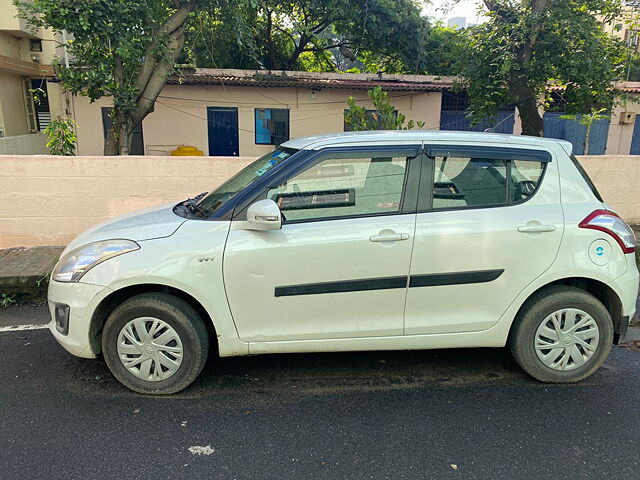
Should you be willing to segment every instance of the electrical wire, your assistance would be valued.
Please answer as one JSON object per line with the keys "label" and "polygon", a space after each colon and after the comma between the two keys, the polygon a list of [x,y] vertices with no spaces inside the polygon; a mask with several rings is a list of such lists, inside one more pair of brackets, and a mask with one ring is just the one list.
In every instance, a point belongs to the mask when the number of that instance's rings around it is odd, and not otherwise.
{"label": "electrical wire", "polygon": [[[219,125],[227,127],[230,127],[230,125],[221,122],[217,122],[193,113],[185,111],[168,104],[162,102],[158,100],[155,101],[159,104],[189,116],[205,121],[209,124]],[[424,127],[420,129],[414,131],[424,131],[439,130],[446,129],[446,127],[452,126],[458,123],[458,121],[454,121],[443,125],[438,124],[433,126],[428,127]],[[240,131],[256,134],[255,130],[245,129],[247,128],[235,127]],[[318,116],[314,116],[295,120],[300,121],[308,120],[314,118],[318,118]],[[329,114],[324,116],[330,116]]]}
{"label": "electrical wire", "polygon": [[[227,102],[211,99],[186,98],[182,97],[176,97],[165,95],[159,95],[159,98],[203,102],[219,101],[217,103],[228,103],[240,105],[255,105],[255,102],[243,102],[226,98],[230,101]],[[314,102],[296,102],[296,105],[321,105],[346,104],[346,100],[334,100],[336,101]],[[406,94],[393,96],[392,99],[396,99],[410,97],[415,95],[430,92],[413,92]],[[288,105],[271,97],[262,95],[282,105]],[[368,98],[356,99],[356,101],[365,101],[369,98]]]}

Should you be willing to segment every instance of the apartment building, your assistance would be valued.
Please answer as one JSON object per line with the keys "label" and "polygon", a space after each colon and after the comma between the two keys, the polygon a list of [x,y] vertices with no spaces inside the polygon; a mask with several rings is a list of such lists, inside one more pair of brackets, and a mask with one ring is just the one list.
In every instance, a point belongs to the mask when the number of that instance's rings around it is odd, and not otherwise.
{"label": "apartment building", "polygon": [[50,123],[52,117],[64,114],[64,104],[60,85],[52,81],[54,77],[53,58],[60,49],[61,37],[50,31],[41,28],[34,30],[28,24],[26,19],[18,18],[18,10],[11,0],[0,0],[0,142],[5,153],[44,153],[44,137],[38,134]]}

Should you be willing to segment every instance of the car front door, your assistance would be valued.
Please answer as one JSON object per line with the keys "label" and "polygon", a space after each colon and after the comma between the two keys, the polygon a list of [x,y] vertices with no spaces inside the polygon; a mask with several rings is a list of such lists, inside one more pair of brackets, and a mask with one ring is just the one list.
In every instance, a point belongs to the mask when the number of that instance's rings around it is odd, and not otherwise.
{"label": "car front door", "polygon": [[242,229],[241,215],[232,224],[224,254],[224,281],[230,307],[240,339],[250,342],[352,338],[403,334],[403,313],[415,225],[420,146],[389,149],[333,149],[312,154],[304,168],[255,198],[274,199],[283,214],[282,230],[258,231]]}
{"label": "car front door", "polygon": [[468,145],[427,145],[418,203],[415,240],[411,266],[405,318],[405,334],[436,334],[485,330],[494,325],[523,289],[551,266],[558,252],[563,232],[563,223],[557,163],[550,152],[532,149]]}

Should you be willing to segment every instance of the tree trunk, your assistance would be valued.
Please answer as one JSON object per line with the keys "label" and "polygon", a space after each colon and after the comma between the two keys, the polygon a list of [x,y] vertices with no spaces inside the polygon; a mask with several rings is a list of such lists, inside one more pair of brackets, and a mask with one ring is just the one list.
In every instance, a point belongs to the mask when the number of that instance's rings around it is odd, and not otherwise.
{"label": "tree trunk", "polygon": [[119,136],[118,141],[119,147],[119,155],[129,155],[131,145],[132,133],[132,128],[129,128],[128,124],[130,123],[125,120],[120,122],[119,129]]}
{"label": "tree trunk", "polygon": [[134,127],[125,114],[114,111],[112,117],[112,124],[104,144],[104,155],[108,156],[121,155],[129,155]]}
{"label": "tree trunk", "polygon": [[[536,90],[530,87],[527,73],[529,70],[534,51],[544,21],[544,13],[548,6],[549,0],[530,0],[531,13],[527,22],[530,22],[528,34],[514,50],[515,58],[515,64],[510,72],[509,85],[509,91],[518,109],[521,119],[523,135],[543,136],[544,121],[538,109]],[[503,8],[503,3],[492,0],[484,0],[487,9],[495,13],[503,24],[513,23],[514,13],[513,8]]]}
{"label": "tree trunk", "polygon": [[[146,48],[144,59],[140,67],[136,84],[138,95],[136,99],[136,105],[133,111],[121,112],[115,104],[112,119],[112,125],[104,145],[104,155],[128,155],[131,148],[133,131],[154,108],[155,102],[173,69],[176,60],[181,52],[184,45],[184,26],[189,16],[199,4],[199,0],[176,1],[176,11],[158,31],[156,40],[149,43]],[[120,88],[124,88],[123,69],[122,60],[118,54],[114,52],[114,80]],[[165,50],[162,55],[155,53],[156,48],[164,42],[160,40],[166,41]]]}
{"label": "tree trunk", "polygon": [[509,89],[517,107],[520,116],[522,127],[522,135],[538,136],[539,137],[543,136],[543,128],[544,124],[542,116],[540,114],[536,100],[537,95],[529,86],[525,76],[519,75],[511,81]]}
{"label": "tree trunk", "polygon": [[104,149],[104,156],[114,156],[119,154],[119,149],[116,130],[115,126],[112,124],[110,129],[105,140]]}
{"label": "tree trunk", "polygon": [[526,101],[522,102],[515,102],[520,115],[522,127],[522,135],[526,135],[542,137],[544,124],[543,119],[539,112],[535,101]]}

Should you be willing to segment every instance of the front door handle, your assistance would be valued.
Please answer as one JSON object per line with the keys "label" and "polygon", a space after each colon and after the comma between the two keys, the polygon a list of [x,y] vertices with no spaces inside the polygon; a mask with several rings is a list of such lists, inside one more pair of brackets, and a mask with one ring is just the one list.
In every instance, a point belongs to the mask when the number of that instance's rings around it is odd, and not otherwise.
{"label": "front door handle", "polygon": [[534,233],[551,232],[556,230],[555,225],[544,225],[537,223],[529,223],[529,224],[518,226],[517,231],[523,233]]}
{"label": "front door handle", "polygon": [[409,234],[405,233],[395,233],[391,234],[383,234],[373,235],[368,238],[372,242],[392,242],[406,240],[409,238]]}

